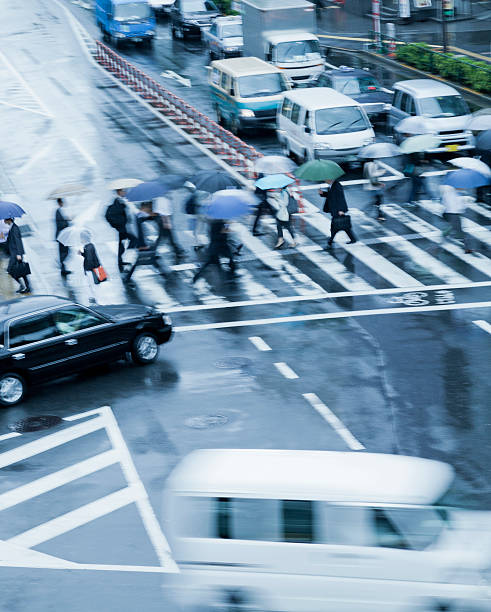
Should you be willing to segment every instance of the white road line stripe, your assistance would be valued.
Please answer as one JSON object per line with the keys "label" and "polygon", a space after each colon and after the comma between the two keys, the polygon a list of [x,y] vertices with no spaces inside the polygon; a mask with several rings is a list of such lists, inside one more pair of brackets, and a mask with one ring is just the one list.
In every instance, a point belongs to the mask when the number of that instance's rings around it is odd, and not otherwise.
{"label": "white road line stripe", "polygon": [[296,322],[331,319],[357,317],[360,316],[374,316],[392,314],[408,314],[424,312],[454,310],[491,307],[491,302],[483,302],[423,306],[411,307],[403,307],[363,310],[342,312],[324,313],[308,315],[303,315],[250,320],[221,322],[206,324],[202,324],[174,327],[173,331],[177,333],[181,332],[198,331],[239,327]]}
{"label": "white road line stripe", "polygon": [[6,452],[0,454],[0,468],[4,467],[61,445],[98,430],[105,427],[104,419],[100,418],[96,418],[43,437],[39,439]]}
{"label": "white road line stripe", "polygon": [[140,496],[136,501],[137,506],[145,528],[162,566],[167,568],[169,572],[178,572],[177,566],[172,558],[170,547],[161,529],[140,479],[130,453],[118,425],[110,406],[103,406],[100,410],[106,421],[106,430],[114,449],[119,452],[121,467],[128,482],[133,486],[139,485],[143,490],[144,495]]}
{"label": "white road line stripe", "polygon": [[31,548],[99,518],[138,500],[141,496],[145,496],[145,492],[141,486],[131,485],[87,504],[26,531],[7,540],[8,543],[27,548]]}
{"label": "white road line stripe", "polygon": [[118,462],[118,458],[117,454],[114,450],[110,450],[48,475],[25,484],[0,495],[0,511],[4,510],[25,501],[64,485],[72,481],[83,477],[105,468]]}
{"label": "white road line stripe", "polygon": [[[420,286],[415,287],[374,289],[369,290],[330,292],[322,292],[318,294],[295,296],[278,297],[265,300],[249,300],[229,302],[222,304],[200,304],[178,307],[167,310],[167,313],[172,313],[196,311],[215,309],[238,308],[248,306],[257,306],[271,304],[319,300],[348,297],[379,295],[398,293],[402,293],[416,289],[421,290]],[[478,281],[476,282],[470,282],[451,284],[425,285],[425,291],[441,290],[462,289],[491,286],[491,281]]]}
{"label": "white road line stripe", "polygon": [[[395,286],[401,287],[410,286],[422,286],[423,284],[399,268],[391,262],[367,246],[358,242],[350,245],[342,241],[338,241],[334,244],[343,248],[352,255],[357,258],[365,265],[370,268],[379,276],[383,278]],[[307,215],[305,219],[311,226],[325,234],[326,237],[330,236],[330,221],[319,213],[313,217]]]}
{"label": "white road line stripe", "polygon": [[254,337],[249,337],[249,339],[259,351],[268,351],[272,350],[271,348],[261,337],[257,336],[252,336]]}
{"label": "white road line stripe", "polygon": [[1,441],[16,437],[20,436],[23,434],[16,432],[12,432],[10,433],[1,435],[0,437],[0,441]]}
{"label": "white road line stripe", "polygon": [[488,333],[490,333],[491,335],[491,324],[483,320],[476,320],[472,322],[474,323],[474,324],[482,329]]}
{"label": "white road line stripe", "polygon": [[351,450],[363,450],[365,448],[351,433],[337,416],[320,400],[316,394],[312,393],[304,393],[303,396],[310,404],[333,428],[346,443]]}
{"label": "white road line stripe", "polygon": [[68,421],[72,421],[76,420],[97,414],[97,415],[101,415],[101,410],[102,409],[98,408],[96,409],[87,411],[66,417],[63,418],[63,420]]}
{"label": "white road line stripe", "polygon": [[285,378],[290,379],[296,379],[300,377],[285,363],[283,362],[276,362],[274,364],[277,369]]}
{"label": "white road line stripe", "polygon": [[482,206],[474,202],[472,202],[467,205],[467,208],[472,210],[482,216],[484,216],[490,219],[491,219],[491,211],[490,211],[486,209]]}
{"label": "white road line stripe", "polygon": [[413,231],[418,233],[431,232],[425,236],[426,239],[438,245],[438,247],[448,252],[481,272],[491,278],[491,263],[489,259],[478,253],[469,254],[465,254],[463,248],[447,240],[443,240],[441,232],[436,235],[432,233],[438,229],[410,212],[395,204],[391,203],[392,204],[384,206],[384,214],[393,218]]}

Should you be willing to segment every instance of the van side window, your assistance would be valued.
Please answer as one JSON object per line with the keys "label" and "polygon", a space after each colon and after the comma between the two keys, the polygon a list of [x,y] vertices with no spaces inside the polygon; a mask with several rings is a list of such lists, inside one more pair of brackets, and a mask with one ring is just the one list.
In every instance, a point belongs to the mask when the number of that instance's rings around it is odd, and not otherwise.
{"label": "van side window", "polygon": [[283,540],[289,542],[314,542],[313,512],[313,502],[309,500],[283,500],[282,505],[283,531]]}
{"label": "van side window", "polygon": [[212,73],[211,79],[212,83],[218,85],[220,81],[220,77],[221,73],[220,72],[217,68],[213,68]]}
{"label": "van side window", "polygon": [[273,500],[257,498],[218,498],[214,499],[215,507],[215,527],[213,536],[222,539],[230,539],[272,541],[278,541],[279,505],[278,500]]}
{"label": "van side window", "polygon": [[403,110],[410,115],[415,115],[415,105],[412,96],[405,94],[404,99],[405,97]]}
{"label": "van side window", "polygon": [[224,72],[221,75],[220,87],[225,90],[228,90],[228,74]]}
{"label": "van side window", "polygon": [[407,549],[409,547],[401,532],[384,509],[376,508],[372,510],[373,514],[373,521],[376,534],[376,545],[381,547]]}
{"label": "van side window", "polygon": [[401,91],[396,91],[394,95],[393,105],[396,109],[397,108],[401,109],[401,105],[402,93]]}
{"label": "van side window", "polygon": [[282,115],[286,117],[286,118],[290,118],[292,107],[292,102],[288,97],[284,97],[281,111]]}
{"label": "van side window", "polygon": [[306,127],[310,127],[311,123],[310,118],[311,118],[311,114],[308,112],[307,111],[305,115],[304,126]]}
{"label": "van side window", "polygon": [[295,103],[294,103],[292,107],[291,116],[291,120],[293,123],[297,123],[301,108],[299,104]]}
{"label": "van side window", "polygon": [[377,545],[382,547],[418,550],[423,550],[434,544],[448,524],[448,514],[438,507],[396,508],[386,507],[372,509],[373,517],[373,524],[376,534]]}
{"label": "van side window", "polygon": [[232,534],[231,524],[232,510],[230,498],[216,498],[216,517],[217,537],[223,539],[232,539]]}

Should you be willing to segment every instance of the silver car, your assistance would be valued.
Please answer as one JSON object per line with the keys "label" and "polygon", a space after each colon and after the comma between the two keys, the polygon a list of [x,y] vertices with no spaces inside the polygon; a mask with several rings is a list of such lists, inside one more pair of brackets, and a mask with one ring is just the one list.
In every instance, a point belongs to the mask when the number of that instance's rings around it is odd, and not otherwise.
{"label": "silver car", "polygon": [[220,17],[216,18],[209,29],[203,30],[202,37],[205,44],[208,48],[210,60],[227,58],[240,56],[243,48],[242,27],[242,21],[241,17],[232,16],[234,17]]}

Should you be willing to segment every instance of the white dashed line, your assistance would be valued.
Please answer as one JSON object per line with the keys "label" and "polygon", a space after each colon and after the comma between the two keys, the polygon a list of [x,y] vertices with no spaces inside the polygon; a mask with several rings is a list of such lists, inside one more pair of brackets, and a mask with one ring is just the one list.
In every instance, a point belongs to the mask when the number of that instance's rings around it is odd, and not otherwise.
{"label": "white dashed line", "polygon": [[248,337],[251,342],[258,350],[263,351],[268,351],[272,350],[270,346],[260,337],[256,336],[252,337]]}
{"label": "white dashed line", "polygon": [[285,378],[290,379],[295,379],[299,378],[298,376],[286,363],[282,362],[276,362],[278,363],[274,363],[274,364],[277,369]]}
{"label": "white dashed line", "polygon": [[320,400],[316,394],[312,393],[304,393],[303,396],[310,404],[333,428],[352,450],[364,450],[365,448],[351,433],[337,416]]}
{"label": "white dashed line", "polygon": [[12,438],[22,435],[22,434],[15,432],[10,432],[12,433],[5,434],[0,436],[0,441],[6,440]]}
{"label": "white dashed line", "polygon": [[486,332],[491,334],[491,324],[483,320],[477,320],[472,322]]}

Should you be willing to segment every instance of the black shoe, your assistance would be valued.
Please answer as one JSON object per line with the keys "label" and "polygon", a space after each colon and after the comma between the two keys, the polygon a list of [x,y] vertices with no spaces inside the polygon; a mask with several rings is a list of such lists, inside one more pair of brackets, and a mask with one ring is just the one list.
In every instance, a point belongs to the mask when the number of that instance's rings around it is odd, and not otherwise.
{"label": "black shoe", "polygon": [[62,271],[61,270],[61,275],[62,277],[66,277],[71,274],[72,274],[72,271],[66,270]]}
{"label": "black shoe", "polygon": [[357,242],[356,238],[355,240],[351,240],[346,243],[348,244],[353,244]]}
{"label": "black shoe", "polygon": [[21,294],[26,294],[31,293],[31,289],[30,286],[27,286],[18,292]]}
{"label": "black shoe", "polygon": [[257,232],[252,232],[252,235],[258,237],[256,236],[260,236],[264,235],[264,232],[260,232],[256,231]]}
{"label": "black shoe", "polygon": [[25,287],[22,287],[22,286],[18,288],[15,292],[15,293],[20,294],[25,292]]}
{"label": "black shoe", "polygon": [[329,240],[325,248],[325,250],[327,250],[331,248],[333,243],[333,241],[331,240]]}

